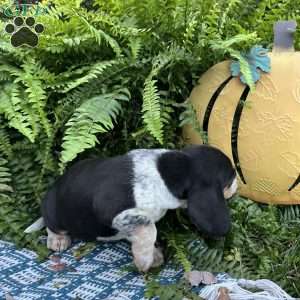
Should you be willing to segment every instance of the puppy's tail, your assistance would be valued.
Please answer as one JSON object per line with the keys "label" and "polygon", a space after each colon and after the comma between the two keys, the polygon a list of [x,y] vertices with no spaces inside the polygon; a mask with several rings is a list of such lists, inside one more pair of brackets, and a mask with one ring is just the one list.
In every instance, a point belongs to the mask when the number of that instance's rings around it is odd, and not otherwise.
{"label": "puppy's tail", "polygon": [[40,217],[40,218],[24,230],[24,233],[30,233],[40,230],[45,227],[45,225],[43,217]]}

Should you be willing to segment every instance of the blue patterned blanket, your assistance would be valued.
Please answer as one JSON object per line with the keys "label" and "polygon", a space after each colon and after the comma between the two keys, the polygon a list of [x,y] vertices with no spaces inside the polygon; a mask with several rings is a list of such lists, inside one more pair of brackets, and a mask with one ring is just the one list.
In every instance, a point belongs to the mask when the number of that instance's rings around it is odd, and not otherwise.
{"label": "blue patterned blanket", "polygon": [[[56,263],[49,259],[41,264],[35,259],[37,256],[34,252],[24,249],[16,249],[13,244],[0,241],[0,299],[28,300],[41,299],[81,299],[88,300],[92,299],[111,300],[142,300],[144,295],[145,284],[142,276],[126,267],[132,263],[132,258],[129,244],[125,242],[105,243],[101,243],[91,252],[79,260],[75,258],[73,254],[74,248],[64,252],[61,258],[60,264],[66,264],[64,270],[59,271],[54,269]],[[176,282],[182,275],[182,271],[174,269],[171,265],[166,265],[160,273],[160,281],[165,284]]]}
{"label": "blue patterned blanket", "polygon": [[[61,255],[55,255],[40,264],[35,253],[26,249],[18,249],[11,243],[0,241],[0,299],[11,300],[61,299],[89,300],[93,299],[108,300],[146,300],[144,297],[145,285],[143,276],[132,269],[132,257],[129,244],[125,242],[100,243],[85,255],[78,255],[78,248],[82,247],[83,243],[78,243]],[[227,274],[217,274],[218,282],[230,289],[231,295],[235,295],[234,299],[271,299],[275,300],[286,299],[300,299],[291,297],[273,283],[267,280],[249,281],[242,279],[238,282],[242,281],[244,286],[256,284],[258,289],[266,290],[254,294],[241,288],[237,285],[237,279],[230,278]],[[160,284],[170,284],[175,283],[183,276],[183,271],[176,269],[169,262],[159,273]],[[215,293],[220,285],[216,283],[217,289],[212,285],[204,288],[200,285],[195,291],[203,293]],[[208,296],[209,299],[215,299],[215,296]],[[210,287],[214,288],[208,291]]]}

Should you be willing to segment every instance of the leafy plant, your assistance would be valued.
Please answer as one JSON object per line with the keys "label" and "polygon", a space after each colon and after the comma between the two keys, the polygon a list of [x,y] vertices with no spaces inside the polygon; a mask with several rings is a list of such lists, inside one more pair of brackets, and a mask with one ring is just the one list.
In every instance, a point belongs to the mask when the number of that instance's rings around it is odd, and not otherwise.
{"label": "leafy plant", "polygon": [[124,89],[123,92],[121,91],[109,94],[104,94],[90,98],[78,107],[65,125],[67,127],[62,145],[63,150],[61,154],[61,160],[63,164],[74,159],[78,154],[86,149],[94,147],[98,141],[96,134],[106,132],[110,130],[114,127],[113,121],[116,121],[118,114],[123,110],[119,101],[128,101],[130,95],[128,90]]}
{"label": "leafy plant", "polygon": [[179,300],[186,299],[195,300],[199,300],[204,299],[199,296],[198,296],[196,292],[191,291],[191,290],[187,283],[183,280],[175,284],[165,285],[161,285],[157,280],[153,279],[149,281],[146,281],[146,287],[145,296],[148,300],[154,297],[159,297],[160,300]]}
{"label": "leafy plant", "polygon": [[[189,269],[204,270],[212,272],[226,272],[237,278],[258,279],[265,278],[273,280],[293,295],[299,295],[299,258],[298,253],[300,245],[299,241],[300,231],[299,206],[279,207],[258,204],[248,200],[237,197],[230,202],[232,218],[232,230],[225,239],[220,241],[207,240],[197,233],[189,223],[187,216],[181,216],[179,221],[175,215],[160,223],[160,229],[163,234],[163,238],[169,249],[168,256],[173,259],[185,270]],[[185,226],[179,226],[182,222],[183,217]]]}
{"label": "leafy plant", "polygon": [[196,111],[195,109],[189,100],[189,99],[184,103],[179,105],[181,106],[185,108],[185,109],[179,117],[180,121],[181,119],[180,126],[190,125],[197,133],[198,133],[201,138],[201,139],[204,144],[208,144],[208,138],[207,133],[203,130],[198,121]]}

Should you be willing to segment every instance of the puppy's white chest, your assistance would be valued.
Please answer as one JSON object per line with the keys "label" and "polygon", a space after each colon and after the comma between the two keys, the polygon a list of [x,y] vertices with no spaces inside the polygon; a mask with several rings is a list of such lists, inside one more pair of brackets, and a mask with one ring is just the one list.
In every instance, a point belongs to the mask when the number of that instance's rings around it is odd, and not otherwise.
{"label": "puppy's white chest", "polygon": [[155,222],[164,216],[168,209],[174,209],[181,206],[181,202],[170,192],[157,169],[157,160],[160,155],[169,150],[159,149],[155,150],[137,150],[131,151],[130,155],[132,156],[133,162],[133,173],[134,171],[133,188],[134,197],[137,208],[145,210],[150,218]]}

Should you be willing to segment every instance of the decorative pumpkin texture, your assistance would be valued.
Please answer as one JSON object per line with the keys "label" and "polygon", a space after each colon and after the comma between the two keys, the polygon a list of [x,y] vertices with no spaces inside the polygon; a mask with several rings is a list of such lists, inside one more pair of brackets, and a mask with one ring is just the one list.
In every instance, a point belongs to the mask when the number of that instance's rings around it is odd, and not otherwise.
{"label": "decorative pumpkin texture", "polygon": [[[229,156],[236,167],[239,179],[241,195],[260,202],[283,204],[300,204],[300,89],[300,52],[273,51],[269,55],[271,62],[271,73],[261,73],[261,78],[256,84],[255,92],[250,92],[249,87],[241,83],[240,78],[231,76],[229,61],[222,62],[212,67],[200,78],[199,83],[191,93],[190,100],[197,113],[197,117],[203,130],[207,132],[209,144],[216,146]],[[185,126],[184,135],[188,143],[202,143],[201,137],[189,126]]]}

